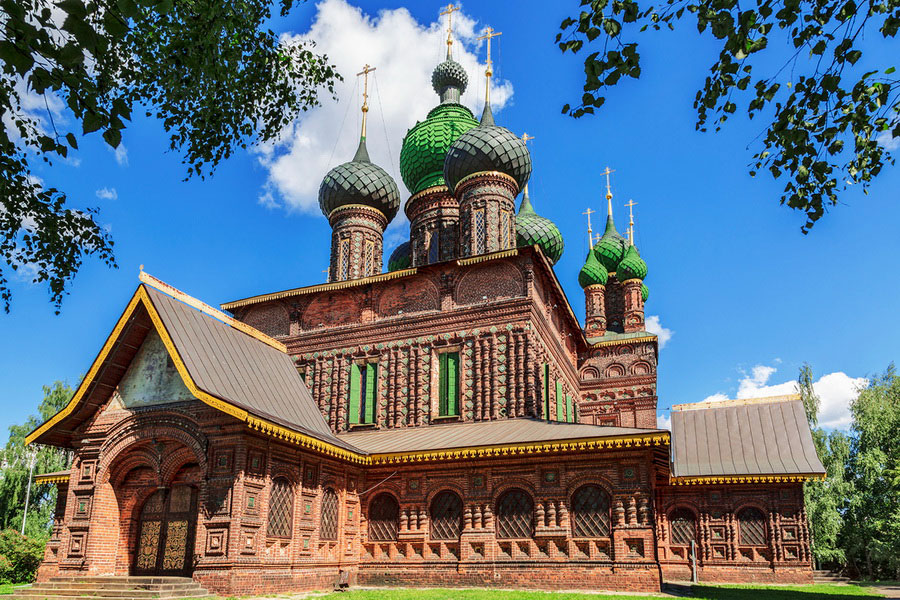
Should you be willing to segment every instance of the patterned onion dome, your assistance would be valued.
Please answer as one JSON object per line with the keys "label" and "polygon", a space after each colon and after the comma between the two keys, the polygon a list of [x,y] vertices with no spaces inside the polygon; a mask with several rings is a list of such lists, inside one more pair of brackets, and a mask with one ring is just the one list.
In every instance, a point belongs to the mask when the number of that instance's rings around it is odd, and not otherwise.
{"label": "patterned onion dome", "polygon": [[430,111],[426,119],[411,128],[404,139],[400,154],[400,170],[403,181],[412,195],[433,186],[445,185],[443,169],[445,157],[452,143],[467,131],[477,126],[478,122],[469,109],[459,104],[448,103],[439,105]]}
{"label": "patterned onion dome", "polygon": [[632,279],[637,279],[642,280],[646,277],[648,270],[646,263],[642,260],[635,246],[629,245],[624,257],[618,266],[616,274],[619,281],[623,282]]}
{"label": "patterned onion dome", "polygon": [[406,269],[410,267],[412,262],[411,245],[410,241],[406,241],[397,246],[389,257],[388,264],[388,271],[391,272]]}
{"label": "patterned onion dome", "polygon": [[649,288],[642,281],[641,290],[642,301],[646,303],[647,300],[649,296]]}
{"label": "patterned onion dome", "polygon": [[370,161],[363,136],[352,161],[336,166],[325,175],[319,190],[319,206],[326,218],[338,207],[355,204],[369,206],[381,212],[390,221],[395,217],[400,204],[400,194],[396,183],[392,177],[381,168]]}
{"label": "patterned onion dome", "polygon": [[517,247],[538,245],[552,264],[556,264],[563,253],[564,247],[564,240],[557,226],[550,220],[540,216],[535,212],[529,198],[527,186],[524,191],[523,198],[516,219]]}
{"label": "patterned onion dome", "polygon": [[619,264],[624,257],[628,246],[627,240],[617,232],[612,216],[610,215],[607,220],[606,228],[604,234],[594,247],[594,250],[599,260],[606,268],[610,272],[616,272]]}
{"label": "patterned onion dome", "polygon": [[579,285],[583,288],[593,285],[606,285],[608,278],[608,271],[597,258],[594,250],[589,250],[585,263],[579,273],[578,279]]}
{"label": "patterned onion dome", "polygon": [[523,189],[528,180],[532,170],[530,154],[522,140],[506,128],[495,125],[490,106],[486,104],[480,125],[466,132],[450,146],[444,164],[444,177],[449,188],[453,191],[463,178],[476,173],[498,171],[510,176],[517,182],[519,189]]}
{"label": "patterned onion dome", "polygon": [[450,58],[449,58],[437,66],[432,73],[432,82],[433,88],[437,94],[443,98],[445,93],[448,88],[458,88],[460,96],[465,91],[468,81],[467,73],[461,65]]}

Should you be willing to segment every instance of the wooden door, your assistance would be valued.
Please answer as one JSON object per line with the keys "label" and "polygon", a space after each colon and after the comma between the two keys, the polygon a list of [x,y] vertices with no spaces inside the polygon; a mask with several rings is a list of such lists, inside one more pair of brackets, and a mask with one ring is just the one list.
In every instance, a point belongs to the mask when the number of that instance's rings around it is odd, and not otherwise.
{"label": "wooden door", "polygon": [[145,503],[141,511],[138,527],[138,542],[133,571],[137,575],[170,575],[189,576],[192,569],[192,556],[197,515],[197,491],[190,486],[180,485],[171,488],[157,490]]}

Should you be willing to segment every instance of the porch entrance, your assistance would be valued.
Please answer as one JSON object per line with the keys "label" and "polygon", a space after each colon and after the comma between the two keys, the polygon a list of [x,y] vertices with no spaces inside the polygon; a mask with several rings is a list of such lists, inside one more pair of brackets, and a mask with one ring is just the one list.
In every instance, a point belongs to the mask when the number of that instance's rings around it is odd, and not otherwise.
{"label": "porch entrance", "polygon": [[140,575],[190,576],[193,566],[192,556],[197,518],[197,489],[186,485],[178,485],[168,489],[159,489],[148,498],[141,511],[138,526],[138,546],[135,554],[133,574]]}

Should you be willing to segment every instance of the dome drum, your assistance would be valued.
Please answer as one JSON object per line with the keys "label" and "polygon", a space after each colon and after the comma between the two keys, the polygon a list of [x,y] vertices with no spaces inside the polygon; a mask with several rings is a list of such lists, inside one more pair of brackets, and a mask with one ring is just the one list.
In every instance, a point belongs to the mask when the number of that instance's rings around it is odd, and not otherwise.
{"label": "dome drum", "polygon": [[475,256],[516,247],[515,202],[515,184],[509,177],[499,173],[489,173],[462,183],[457,192],[460,204],[458,257]]}
{"label": "dome drum", "polygon": [[328,215],[329,224],[334,228],[340,225],[355,224],[359,226],[377,228],[381,233],[385,230],[388,224],[387,218],[381,211],[366,205],[354,204],[337,207]]}

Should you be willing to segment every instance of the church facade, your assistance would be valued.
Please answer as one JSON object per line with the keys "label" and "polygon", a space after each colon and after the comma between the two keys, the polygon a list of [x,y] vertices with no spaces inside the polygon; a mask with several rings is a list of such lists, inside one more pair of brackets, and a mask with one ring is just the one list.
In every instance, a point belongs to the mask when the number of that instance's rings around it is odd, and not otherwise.
{"label": "church facade", "polygon": [[68,406],[29,436],[28,442],[72,448],[75,458],[70,471],[42,475],[38,480],[60,486],[55,522],[38,578],[60,575],[180,575],[192,577],[220,594],[241,594],[327,588],[343,577],[352,584],[461,585],[658,591],[663,580],[812,582],[811,556],[802,482],[823,476],[802,407],[795,397],[687,405],[673,408],[672,432],[656,425],[658,340],[644,325],[647,266],[629,236],[617,233],[609,194],[607,226],[576,276],[586,296],[586,314],[578,320],[552,267],[564,250],[560,229],[536,213],[526,187],[533,165],[525,142],[495,122],[488,101],[480,121],[459,101],[468,76],[449,53],[432,78],[440,103],[405,137],[400,157],[411,239],[394,250],[383,273],[383,232],[402,204],[397,184],[367,156],[365,127],[354,159],[329,171],[319,191],[320,205],[333,230],[328,282],[209,306],[142,272],[141,283]]}

